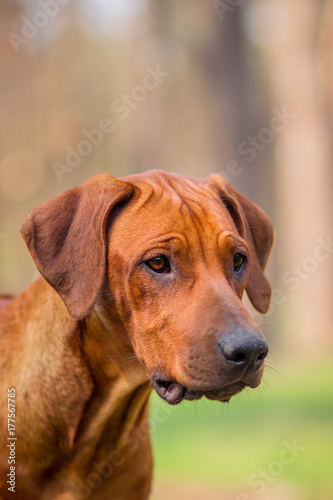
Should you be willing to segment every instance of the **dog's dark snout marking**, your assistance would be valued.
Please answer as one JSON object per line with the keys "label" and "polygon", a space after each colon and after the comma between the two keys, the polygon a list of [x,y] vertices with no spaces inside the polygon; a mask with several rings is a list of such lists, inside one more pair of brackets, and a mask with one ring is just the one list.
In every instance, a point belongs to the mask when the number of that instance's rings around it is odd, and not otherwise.
{"label": "dog's dark snout marking", "polygon": [[257,333],[250,333],[241,331],[241,332],[230,333],[225,335],[219,339],[218,344],[219,349],[223,357],[224,357],[228,364],[239,369],[247,369],[251,371],[254,371],[261,367],[268,353],[268,347],[265,341],[261,335]]}

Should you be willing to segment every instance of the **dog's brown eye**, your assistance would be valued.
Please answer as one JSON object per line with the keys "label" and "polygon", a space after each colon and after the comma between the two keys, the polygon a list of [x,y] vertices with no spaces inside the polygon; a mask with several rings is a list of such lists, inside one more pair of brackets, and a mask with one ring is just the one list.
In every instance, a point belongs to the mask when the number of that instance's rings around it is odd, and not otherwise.
{"label": "dog's brown eye", "polygon": [[170,272],[170,264],[168,260],[165,256],[159,255],[147,261],[146,263],[150,269],[157,273],[166,273]]}
{"label": "dog's brown eye", "polygon": [[240,253],[236,253],[238,254],[235,254],[233,260],[233,264],[234,272],[236,272],[236,273],[240,271],[243,265],[247,260],[247,257],[244,255]]}

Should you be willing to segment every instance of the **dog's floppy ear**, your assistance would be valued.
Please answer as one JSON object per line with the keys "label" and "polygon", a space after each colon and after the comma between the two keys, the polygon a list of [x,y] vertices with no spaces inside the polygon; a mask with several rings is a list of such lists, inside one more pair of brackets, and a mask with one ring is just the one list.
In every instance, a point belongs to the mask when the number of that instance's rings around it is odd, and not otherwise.
{"label": "dog's floppy ear", "polygon": [[133,191],[133,186],[115,179],[106,173],[94,177],[85,182],[82,186],[73,188],[42,204],[32,210],[20,228],[22,235],[40,273],[53,288],[59,293],[72,317],[76,319],[81,319],[87,315],[93,307],[96,301],[105,276],[107,253],[107,244],[106,237],[109,214],[116,205],[129,199]]}
{"label": "dog's floppy ear", "polygon": [[270,303],[271,291],[271,287],[263,273],[273,242],[274,236],[272,223],[269,218],[263,210],[229,185],[222,176],[215,175],[210,178],[219,187],[221,199],[232,216],[239,234],[247,241],[250,250],[249,267],[249,280],[246,289],[248,295],[253,305],[259,312],[263,313],[267,312]]}

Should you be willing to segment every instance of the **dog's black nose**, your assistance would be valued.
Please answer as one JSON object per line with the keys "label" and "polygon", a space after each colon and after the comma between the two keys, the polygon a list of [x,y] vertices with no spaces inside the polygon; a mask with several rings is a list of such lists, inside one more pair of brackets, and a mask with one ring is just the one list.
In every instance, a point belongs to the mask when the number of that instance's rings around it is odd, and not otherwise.
{"label": "dog's black nose", "polygon": [[268,353],[268,347],[262,336],[256,332],[248,332],[240,331],[223,335],[218,342],[218,346],[227,363],[235,368],[244,369],[254,371],[261,367]]}

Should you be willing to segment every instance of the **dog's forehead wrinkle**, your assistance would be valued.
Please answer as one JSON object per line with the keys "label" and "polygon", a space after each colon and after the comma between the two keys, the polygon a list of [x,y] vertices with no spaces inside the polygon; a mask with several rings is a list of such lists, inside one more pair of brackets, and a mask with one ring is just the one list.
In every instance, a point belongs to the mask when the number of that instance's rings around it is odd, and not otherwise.
{"label": "dog's forehead wrinkle", "polygon": [[173,232],[171,233],[163,233],[155,237],[150,240],[150,243],[168,243],[173,244],[182,243],[186,245],[189,243],[186,234],[179,232],[177,233]]}
{"label": "dog's forehead wrinkle", "polygon": [[136,180],[135,184],[139,192],[142,199],[141,203],[145,204],[154,198],[157,201],[167,200],[173,204],[183,204],[185,200],[197,203],[199,206],[207,203],[211,199],[218,199],[215,192],[206,184],[198,179],[196,183],[193,179],[187,178],[185,183],[184,180],[184,176],[177,176],[163,172],[156,171],[149,179],[144,179]]}
{"label": "dog's forehead wrinkle", "polygon": [[220,204],[216,205],[216,200],[212,200],[208,197],[204,198],[192,198],[188,196],[182,196],[177,193],[164,192],[161,197],[159,196],[150,195],[142,200],[139,207],[140,211],[144,205],[151,218],[158,217],[160,222],[166,224],[170,223],[170,227],[175,227],[175,223],[180,228],[181,232],[191,232],[194,228],[197,233],[201,235],[207,231],[215,233],[216,238],[223,230],[233,231],[237,233],[228,214],[225,215],[221,209]]}
{"label": "dog's forehead wrinkle", "polygon": [[[207,246],[204,242],[206,233],[212,241],[218,242],[221,231],[226,230],[237,232],[233,220],[214,189],[210,185],[203,182],[186,179],[183,183],[183,176],[180,177],[158,171],[153,173],[151,178],[135,179],[136,193],[135,201],[131,209],[132,220],[128,220],[133,227],[133,231],[140,237],[147,230],[153,231],[162,225],[166,228],[176,228],[181,234],[191,234],[191,241],[195,235],[202,254]],[[145,226],[141,224],[140,220],[145,221]]]}
{"label": "dog's forehead wrinkle", "polygon": [[155,247],[164,246],[168,249],[173,249],[175,252],[181,248],[188,248],[190,245],[189,241],[186,235],[180,232],[167,232],[165,233],[161,233],[156,235],[156,236],[145,239],[142,243],[142,247],[147,251],[153,250]]}

